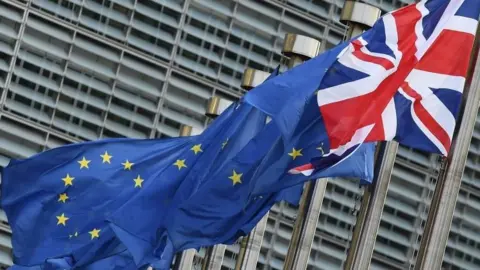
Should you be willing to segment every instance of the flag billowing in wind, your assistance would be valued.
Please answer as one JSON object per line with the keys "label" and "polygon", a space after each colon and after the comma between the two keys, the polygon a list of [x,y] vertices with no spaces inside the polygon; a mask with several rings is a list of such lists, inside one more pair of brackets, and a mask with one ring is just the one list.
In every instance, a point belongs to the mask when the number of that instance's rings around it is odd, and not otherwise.
{"label": "flag billowing in wind", "polygon": [[[315,123],[324,138],[323,147],[326,154],[291,170],[291,172],[308,174],[335,163],[354,152],[361,143],[394,140],[406,146],[439,154],[446,155],[450,147],[477,27],[480,8],[480,0],[424,0],[387,14],[377,21],[373,27],[359,36],[334,48],[326,53],[261,85],[245,96],[245,101],[272,116],[282,134],[283,147],[289,147],[288,143],[303,135],[303,123]],[[251,187],[254,194],[273,191],[279,187],[267,178]],[[263,175],[273,176],[277,173],[265,167]],[[304,144],[306,140],[298,140]]]}
{"label": "flag billowing in wind", "polygon": [[[240,236],[248,234],[275,202],[285,200],[296,205],[302,191],[302,183],[308,179],[303,175],[289,175],[287,169],[309,161],[323,151],[315,132],[305,125],[305,135],[298,139],[306,140],[313,146],[308,149],[284,149],[277,147],[281,134],[273,121],[266,125],[267,114],[241,101],[232,105],[199,136],[156,140],[113,139],[69,145],[53,149],[24,160],[12,160],[2,173],[2,206],[6,213],[13,232],[14,269],[143,269],[150,264],[157,269],[168,269],[174,253],[185,249],[224,243],[232,243]],[[319,176],[349,176],[371,181],[373,172],[373,145],[365,144],[343,164],[320,171]],[[269,164],[278,172],[277,183],[287,177],[296,179],[284,189],[258,196],[251,194],[250,185],[263,180],[258,168],[269,168]],[[299,141],[290,141],[288,145],[299,145]]]}

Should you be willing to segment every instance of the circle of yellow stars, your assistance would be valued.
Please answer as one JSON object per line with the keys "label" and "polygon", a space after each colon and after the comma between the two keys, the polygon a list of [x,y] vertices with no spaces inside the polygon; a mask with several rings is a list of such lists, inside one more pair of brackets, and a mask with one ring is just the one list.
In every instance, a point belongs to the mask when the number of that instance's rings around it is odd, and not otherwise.
{"label": "circle of yellow stars", "polygon": [[[56,216],[57,222],[57,226],[67,226],[70,219],[71,218],[64,213],[59,214],[61,215]],[[84,156],[76,162],[79,164],[79,169],[90,169],[89,164],[90,166],[91,161]],[[65,177],[61,178],[64,183],[64,187],[74,186],[75,177],[67,173]],[[112,160],[113,156],[106,151],[100,155],[102,164],[112,164]],[[95,228],[88,232],[92,241],[94,239],[100,237],[101,229]],[[66,204],[70,198],[66,192],[65,192],[58,195],[58,202],[61,203]],[[134,188],[141,188],[144,181],[139,174],[134,180]],[[132,170],[134,163],[127,160],[120,164],[123,166],[123,170]],[[196,145],[191,149],[197,153],[202,151],[201,145]],[[78,237],[80,232],[76,231],[74,233],[69,235],[69,238]]]}
{"label": "circle of yellow stars", "polygon": [[[229,178],[234,186],[242,183],[242,173],[239,173],[234,170]],[[56,216],[57,222],[57,226],[67,226],[67,224],[70,219],[65,213],[60,213],[62,215]],[[89,160],[84,156],[76,162],[79,164],[79,169],[90,169],[91,160]],[[106,151],[100,155],[102,164],[112,164],[113,155],[112,155]],[[67,173],[65,177],[61,178],[65,187],[73,186],[74,184],[75,177]],[[187,168],[186,159],[178,159],[172,164],[180,170]],[[134,188],[141,188],[144,181],[139,174],[133,179],[134,183]],[[131,170],[135,164],[127,159],[121,163],[123,170]],[[61,203],[66,204],[70,198],[66,192],[65,192],[58,195],[58,202]],[[89,233],[91,240],[100,237],[101,229],[93,228]],[[190,150],[196,155],[203,152],[202,144],[194,144]],[[298,152],[294,149],[292,156],[295,160],[296,156],[301,156],[301,148]],[[76,231],[74,233],[69,235],[69,238],[78,237],[80,232]],[[222,150],[228,145],[228,138],[221,145]]]}

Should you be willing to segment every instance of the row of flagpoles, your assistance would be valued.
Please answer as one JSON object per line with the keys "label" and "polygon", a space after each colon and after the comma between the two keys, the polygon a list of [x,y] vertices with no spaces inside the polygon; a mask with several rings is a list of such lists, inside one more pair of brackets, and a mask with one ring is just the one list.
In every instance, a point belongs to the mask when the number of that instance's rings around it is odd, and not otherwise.
{"label": "row of flagpoles", "polygon": [[[416,269],[440,269],[442,263],[456,201],[477,114],[480,94],[476,89],[480,86],[479,61],[471,62],[470,69],[470,79],[465,91],[464,113],[458,125],[458,132],[449,156],[442,161],[442,169],[438,178],[427,221],[415,266]],[[385,201],[398,147],[397,142],[379,143],[375,157],[375,181],[365,189],[344,268],[349,269],[369,269]],[[310,181],[305,184],[287,255],[284,264],[284,269],[306,269],[327,183],[326,179],[319,181]],[[381,15],[380,9],[365,3],[347,0],[344,5],[340,20],[348,26],[345,41],[370,28]],[[288,68],[291,68],[319,54],[321,50],[321,43],[315,39],[295,34],[286,34],[282,53],[289,58]],[[268,212],[248,237],[242,239],[235,270],[255,269],[257,264],[268,217]],[[218,245],[207,250],[202,265],[202,269],[220,270],[225,252],[225,245]],[[260,84],[268,77],[269,73],[249,68],[244,73],[242,88],[248,90]],[[213,119],[231,104],[231,101],[213,96],[209,103],[206,115]],[[174,269],[185,270],[193,269],[195,250],[187,250],[177,257]],[[201,129],[185,126],[180,131],[181,136],[196,135],[202,133]],[[475,53],[478,47],[475,42]]]}
{"label": "row of flagpoles", "polygon": [[[365,188],[353,233],[345,264],[345,269],[368,269],[370,264],[374,249],[376,236],[380,223],[384,204],[398,147],[398,143],[394,141],[377,144],[375,156],[375,178],[370,186]],[[381,10],[375,7],[370,5],[352,1],[346,1],[341,16],[341,21],[348,26],[348,31],[345,39],[347,40],[354,36],[358,35],[372,26],[381,17]]]}
{"label": "row of flagpoles", "polygon": [[[317,225],[328,180],[324,178],[320,181],[310,181],[305,184],[287,255],[285,259],[284,269],[306,269],[311,248]],[[341,16],[341,21],[348,25],[348,31],[345,36],[345,40],[361,33],[371,27],[381,15],[380,9],[370,5],[355,1],[346,1]],[[289,58],[288,67],[292,68],[321,53],[321,42],[312,38],[291,33],[285,36],[282,54]],[[249,236],[243,239],[236,265],[235,270],[254,269],[257,263],[268,217],[268,213],[259,223]],[[373,253],[374,238],[366,243],[358,241],[367,237],[373,232],[363,233],[361,238],[359,233],[365,220],[358,220],[352,244],[358,243],[357,248],[350,248],[346,266],[353,269],[353,265],[359,266],[357,261],[362,261],[369,264],[370,260],[362,257],[355,256],[361,244],[365,250],[370,249],[370,258]],[[202,265],[202,269],[220,270],[225,250],[225,245],[218,245],[208,251]],[[388,181],[376,181],[376,185],[382,183],[382,191],[380,198],[376,198],[375,211],[370,216],[372,221],[376,222],[376,226],[369,226],[375,233],[378,228],[388,185]],[[269,74],[258,75],[262,71],[250,69],[246,69],[241,87],[247,90],[259,85]],[[214,96],[209,102],[206,115],[213,118],[229,105],[229,101],[224,100]],[[387,144],[394,146],[384,150],[389,155],[381,155],[379,161],[383,157],[390,157],[389,165],[382,167],[385,180],[390,178],[396,152],[396,142]],[[178,265],[178,269],[184,270],[191,269],[195,251],[189,250],[184,252]],[[195,135],[202,131],[185,126],[181,132],[181,136]],[[359,219],[363,219],[365,213],[371,211],[372,205],[363,204],[360,211]],[[361,202],[369,202],[372,192],[366,192]],[[260,79],[254,80],[255,76]],[[355,269],[362,269],[360,266]]]}
{"label": "row of flagpoles", "polygon": [[[473,50],[474,54],[470,61],[470,66],[462,102],[460,115],[449,155],[442,159],[440,173],[437,178],[435,189],[414,269],[441,269],[446,246],[472,135],[476,121],[480,99],[480,67],[480,59],[478,59],[478,32]],[[373,253],[398,147],[397,142],[378,143],[375,158],[375,178],[372,185],[368,186],[365,190],[345,263],[345,269],[369,269]],[[317,181],[310,181],[305,184],[283,269],[307,269],[308,262],[328,181],[328,178]],[[380,16],[381,12],[377,7],[357,1],[346,0],[341,15],[341,21],[349,27],[345,37],[345,41],[361,33],[373,25]],[[267,213],[250,234],[241,240],[235,270],[256,269],[269,214]],[[288,68],[292,68],[316,56],[321,52],[322,45],[318,40],[291,33],[285,36],[282,53],[289,58]],[[226,248],[225,244],[207,248],[201,266],[202,270],[221,270]],[[241,87],[248,91],[262,83],[270,74],[266,72],[249,68],[245,70]],[[232,102],[216,96],[209,101],[206,114],[211,121],[220,115]],[[196,250],[187,250],[177,256],[173,269],[192,270]],[[199,135],[204,130],[196,127],[182,126],[179,136]]]}
{"label": "row of flagpoles", "polygon": [[[253,266],[257,263],[268,215],[268,213],[259,223],[249,236],[242,239],[239,255],[237,260],[236,269],[253,269],[248,267]],[[206,249],[205,255],[201,265],[201,270],[212,269],[216,269],[220,270],[221,268],[226,247],[225,245],[218,245]],[[244,72],[243,78],[240,86],[247,91],[261,84],[270,74],[270,73],[250,68],[247,68]],[[205,115],[212,120],[219,116],[225,109],[232,104],[232,101],[215,96],[209,100]],[[192,249],[183,252],[178,257],[174,263],[174,269],[187,270],[193,269],[193,264],[196,251]],[[197,135],[201,133],[203,129],[187,126],[182,126],[180,130],[180,136],[188,136]],[[247,262],[242,264],[243,258],[248,257],[245,262]]]}
{"label": "row of flagpoles", "polygon": [[429,211],[427,220],[420,245],[419,252],[415,265],[415,269],[441,269],[446,246],[455,209],[456,203],[471,142],[473,132],[477,117],[480,100],[480,59],[478,58],[479,42],[479,27],[475,35],[475,40],[470,60],[468,73],[462,100],[461,109],[453,139],[451,149],[448,156],[442,159],[442,164]]}
{"label": "row of flagpoles", "polygon": [[[316,229],[323,199],[327,184],[327,178],[320,181],[313,180],[305,183],[303,192],[300,200],[299,207],[287,253],[284,264],[284,269],[305,269],[307,265],[311,247]],[[321,53],[321,43],[314,39],[303,37],[303,39],[297,40],[297,46],[301,48],[300,52],[303,58],[296,56],[302,60],[312,58]],[[284,52],[286,47],[290,47],[289,45],[293,43],[289,37],[294,37],[296,36],[287,34],[285,41]],[[286,53],[291,59],[295,59],[296,55],[291,53]],[[290,69],[295,64],[289,64]],[[295,61],[296,64],[300,64],[300,61]]]}

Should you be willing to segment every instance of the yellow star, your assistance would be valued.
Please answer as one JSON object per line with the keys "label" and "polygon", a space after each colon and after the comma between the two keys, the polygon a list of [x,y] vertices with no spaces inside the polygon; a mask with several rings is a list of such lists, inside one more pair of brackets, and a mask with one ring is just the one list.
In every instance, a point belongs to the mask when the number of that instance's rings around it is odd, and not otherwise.
{"label": "yellow star", "polygon": [[63,212],[61,216],[57,216],[56,218],[58,219],[57,225],[63,224],[61,225],[66,226],[66,221],[70,219],[64,215],[64,214]]}
{"label": "yellow star", "polygon": [[68,173],[67,176],[61,179],[65,182],[65,186],[71,185],[70,186],[74,185],[73,184],[73,180],[76,178],[70,176]]}
{"label": "yellow star", "polygon": [[226,141],[222,143],[222,149],[224,149],[228,143],[228,138]]}
{"label": "yellow star", "polygon": [[93,240],[95,238],[99,238],[99,234],[101,230],[94,228],[93,230],[88,233],[91,235],[91,240]]}
{"label": "yellow star", "polygon": [[137,178],[134,179],[135,185],[134,187],[137,188],[135,187],[139,187],[141,188],[142,186],[142,182],[143,184],[144,179],[142,179],[141,180],[140,175],[138,175]]}
{"label": "yellow star", "polygon": [[233,185],[239,184],[243,183],[241,181],[241,176],[244,174],[237,174],[235,170],[233,170],[233,175],[228,178],[232,180]]}
{"label": "yellow star", "polygon": [[102,155],[100,155],[102,158],[102,163],[107,163],[111,164],[111,158],[114,156],[109,155],[107,151],[104,151],[106,152]]}
{"label": "yellow star", "polygon": [[60,201],[64,203],[65,203],[68,198],[69,198],[66,193],[63,193],[59,195],[59,197],[58,201]]}
{"label": "yellow star", "polygon": [[191,149],[193,152],[194,150],[195,155],[200,152],[204,152],[203,151],[201,148],[201,144],[198,144],[194,145]]}
{"label": "yellow star", "polygon": [[177,160],[173,165],[178,167],[179,171],[180,170],[184,167],[186,168],[187,167],[185,163],[185,159],[181,160]]}
{"label": "yellow star", "polygon": [[297,158],[295,157],[302,156],[303,156],[301,152],[302,150],[303,149],[296,150],[294,147],[292,151],[292,152],[288,154],[288,155],[292,157],[294,161]]}
{"label": "yellow star", "polygon": [[123,163],[121,164],[124,166],[124,170],[131,170],[131,169],[134,164],[135,163],[132,163],[127,160]]}
{"label": "yellow star", "polygon": [[86,160],[85,156],[84,158],[83,156],[82,160],[78,161],[78,162],[80,165],[80,169],[85,168],[89,169],[87,168],[89,168],[88,165],[90,162],[90,160]]}
{"label": "yellow star", "polygon": [[317,148],[316,149],[320,151],[321,151],[323,157],[324,153],[324,150],[322,146],[323,146],[323,143],[321,143],[321,145]]}

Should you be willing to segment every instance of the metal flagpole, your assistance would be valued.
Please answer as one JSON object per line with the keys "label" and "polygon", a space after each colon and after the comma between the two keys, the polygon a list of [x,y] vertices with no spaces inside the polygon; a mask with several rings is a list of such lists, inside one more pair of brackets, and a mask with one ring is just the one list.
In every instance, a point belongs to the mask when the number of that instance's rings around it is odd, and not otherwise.
{"label": "metal flagpole", "polygon": [[[205,257],[202,264],[202,270],[220,270],[222,265],[223,260],[226,246],[221,244],[211,247],[207,247]],[[234,102],[215,96],[209,99],[205,115],[213,120],[217,117]]]}
{"label": "metal flagpole", "polygon": [[[237,260],[237,264],[234,270],[245,270],[256,269],[257,264],[259,256],[268,219],[268,212],[259,222],[249,235],[245,251],[242,256],[244,258],[242,259],[239,257]],[[242,265],[237,265],[240,263]]]}
{"label": "metal flagpole", "polygon": [[[193,266],[193,261],[195,256],[196,250],[194,249],[189,249],[177,254],[177,258],[175,260],[173,268],[175,270],[191,270]],[[179,136],[192,136],[201,134],[204,130],[199,128],[189,126],[187,125],[182,125],[179,132]]]}
{"label": "metal flagpole", "polygon": [[[220,270],[222,265],[223,260],[226,247],[225,245],[215,245],[214,247],[210,247],[207,251],[207,255],[203,265],[202,269],[216,270]],[[270,74],[270,73],[252,69],[251,68],[247,68],[244,73],[244,77],[242,81],[241,87],[247,90],[249,90],[263,82]],[[206,115],[212,119],[216,118],[219,115],[233,102],[227,100],[216,97],[211,98],[207,107]],[[245,246],[245,248],[241,248],[239,255],[240,264],[245,254],[248,238],[249,237],[245,237],[242,241],[242,246]],[[262,235],[263,238],[263,232]]]}
{"label": "metal flagpole", "polygon": [[220,270],[222,266],[226,246],[222,244],[219,244],[207,249],[207,254],[206,259],[203,264],[202,266],[202,270]]}
{"label": "metal flagpole", "polygon": [[190,250],[186,250],[176,256],[178,256],[178,258],[175,262],[173,269],[176,270],[191,270],[193,266],[193,262],[195,255],[195,249],[188,249]]}
{"label": "metal flagpole", "polygon": [[[283,269],[287,270],[296,269],[305,269],[307,265],[313,239],[315,233],[327,183],[327,178],[320,181],[310,181],[305,184],[298,210],[297,217],[294,226],[288,250]],[[309,37],[293,34],[286,34],[282,53],[290,58],[288,66],[292,68],[318,55],[322,46],[319,41]]]}
{"label": "metal flagpole", "polygon": [[365,190],[354,230],[350,246],[345,264],[345,269],[369,269],[371,260],[373,253],[377,234],[390,181],[396,155],[398,147],[398,143],[394,142],[380,143],[377,147],[375,167],[375,178],[373,183],[368,187]]}
{"label": "metal flagpole", "polygon": [[306,201],[307,208],[306,211],[301,229],[300,236],[298,240],[295,256],[293,258],[291,264],[293,268],[287,268],[287,263],[284,267],[284,269],[306,269],[308,264],[308,260],[310,256],[311,248],[315,234],[320,213],[328,181],[328,177],[327,179],[321,179],[314,182],[310,182],[313,188],[312,192],[308,196],[309,200]]}
{"label": "metal flagpole", "polygon": [[[215,96],[209,99],[205,115],[211,119],[213,119],[222,113],[232,102]],[[212,265],[219,265],[220,268],[223,260],[223,255],[225,250],[225,246],[220,245],[213,248],[207,248],[205,257],[204,261],[202,265],[202,269],[210,269],[205,267]],[[177,270],[191,270],[193,267],[193,263],[196,252],[196,249],[188,249],[177,255],[178,257],[175,261],[173,268]],[[179,136],[192,136],[201,134],[204,130],[202,129],[186,125],[182,125],[179,132]],[[218,260],[221,260],[219,264],[218,264]]]}
{"label": "metal flagpole", "polygon": [[[389,185],[398,147],[398,142],[384,142],[377,145],[375,157],[375,178],[373,183],[365,189],[362,200],[352,238],[344,269],[369,269],[378,230]],[[355,1],[346,1],[342,11],[340,20],[348,26],[348,30],[345,39],[349,39],[360,34],[372,26],[378,20],[381,15],[381,10],[371,5]]]}
{"label": "metal flagpole", "polygon": [[441,269],[442,264],[451,225],[465,165],[478,112],[480,97],[480,58],[478,58],[479,42],[479,32],[480,28],[477,28],[473,52],[474,54],[470,61],[470,67],[464,97],[462,101],[462,116],[457,126],[456,135],[447,158],[443,160],[439,176],[436,185],[429,212],[428,217],[422,237],[419,252],[415,266],[415,269]]}
{"label": "metal flagpole", "polygon": [[[241,241],[238,256],[236,261],[235,270],[246,269],[254,269],[257,263],[260,251],[267,220],[268,218],[268,211],[267,213],[252,231],[249,235],[244,237]],[[247,68],[244,72],[241,85],[242,88],[248,91],[259,85],[267,79],[270,73],[255,69],[251,68]]]}

